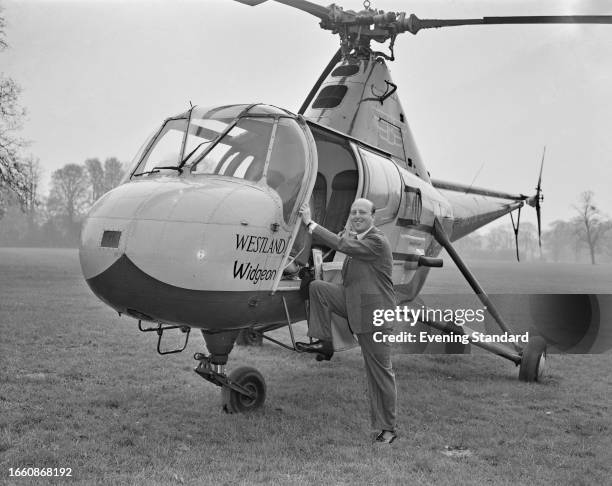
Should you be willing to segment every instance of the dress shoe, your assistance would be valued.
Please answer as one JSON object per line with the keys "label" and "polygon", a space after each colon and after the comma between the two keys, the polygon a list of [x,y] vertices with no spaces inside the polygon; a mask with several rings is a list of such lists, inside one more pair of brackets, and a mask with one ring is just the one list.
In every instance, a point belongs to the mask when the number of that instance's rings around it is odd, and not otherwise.
{"label": "dress shoe", "polygon": [[375,443],[380,444],[390,444],[397,438],[397,434],[393,431],[390,431],[384,430],[379,434],[377,435],[374,441]]}
{"label": "dress shoe", "polygon": [[311,343],[296,342],[296,349],[302,352],[313,353],[317,354],[317,361],[326,360],[330,360],[334,352],[333,345],[330,341],[318,340]]}

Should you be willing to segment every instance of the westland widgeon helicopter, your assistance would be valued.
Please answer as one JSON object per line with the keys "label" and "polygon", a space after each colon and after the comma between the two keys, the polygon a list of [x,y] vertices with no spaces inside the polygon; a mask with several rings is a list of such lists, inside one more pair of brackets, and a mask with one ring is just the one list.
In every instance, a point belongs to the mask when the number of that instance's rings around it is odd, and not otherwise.
{"label": "westland widgeon helicopter", "polygon": [[[336,233],[346,227],[351,204],[357,198],[369,198],[377,207],[375,223],[387,236],[393,248],[393,277],[399,304],[415,302],[431,268],[443,265],[438,253],[445,249],[503,332],[510,329],[454,247],[452,242],[526,204],[535,207],[540,233],[541,169],[534,196],[495,191],[431,179],[415,143],[387,65],[394,58],[393,47],[398,35],[427,29],[468,25],[571,23],[612,23],[612,16],[562,16],[486,17],[479,19],[420,19],[414,15],[373,10],[367,0],[360,12],[298,0],[276,0],[319,18],[321,28],[339,36],[341,46],[319,77],[297,114],[278,107],[258,103],[207,107],[193,106],[187,111],[167,119],[143,145],[123,183],[96,201],[83,226],[79,253],[83,274],[92,291],[113,309],[138,320],[139,330],[158,333],[158,353],[184,351],[191,328],[201,329],[209,353],[196,353],[198,375],[221,387],[224,406],[229,413],[255,410],[265,402],[266,387],[262,375],[251,367],[240,367],[228,374],[225,367],[239,333],[260,336],[295,351],[292,323],[306,318],[304,270],[312,270],[319,279],[326,264],[332,265],[344,256],[319,247],[300,223],[299,208],[309,201],[314,220]],[[476,345],[516,363],[521,380],[536,382],[541,375],[546,354],[546,341],[534,336],[524,347],[471,341]],[[167,351],[160,344],[165,331],[176,328],[184,333],[183,345]],[[423,320],[436,333],[472,334],[469,327]],[[288,325],[293,345],[282,344],[265,333]],[[388,53],[373,50],[372,43],[388,43]],[[266,0],[236,0],[253,7]]]}

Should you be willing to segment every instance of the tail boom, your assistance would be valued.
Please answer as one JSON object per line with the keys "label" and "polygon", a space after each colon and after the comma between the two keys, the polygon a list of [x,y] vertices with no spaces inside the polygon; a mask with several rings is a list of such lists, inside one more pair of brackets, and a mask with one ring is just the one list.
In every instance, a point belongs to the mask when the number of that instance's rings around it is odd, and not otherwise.
{"label": "tail boom", "polygon": [[451,241],[455,241],[517,209],[521,208],[530,197],[520,194],[513,194],[436,180],[432,180],[432,184],[445,196],[452,208],[452,223],[449,237]]}

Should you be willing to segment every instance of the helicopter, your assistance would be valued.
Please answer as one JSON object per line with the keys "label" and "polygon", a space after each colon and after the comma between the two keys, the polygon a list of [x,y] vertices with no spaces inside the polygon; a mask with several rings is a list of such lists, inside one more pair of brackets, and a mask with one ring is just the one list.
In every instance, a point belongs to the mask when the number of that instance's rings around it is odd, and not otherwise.
{"label": "helicopter", "polygon": [[[441,251],[445,250],[503,332],[512,333],[509,325],[456,250],[452,242],[508,214],[518,213],[514,232],[517,239],[522,208],[526,205],[535,208],[541,245],[542,160],[534,195],[514,194],[432,179],[418,150],[387,64],[395,60],[394,47],[398,34],[417,34],[419,30],[470,25],[577,23],[612,24],[612,16],[551,16],[485,17],[478,19],[420,19],[416,15],[375,10],[366,0],[360,13],[334,5],[326,7],[304,0],[274,0],[319,18],[321,28],[339,36],[340,46],[315,83],[297,113],[262,103],[192,107],[163,121],[141,147],[122,183],[95,202],[82,226],[79,254],[83,276],[94,294],[113,309],[137,320],[139,330],[158,334],[157,352],[165,354],[185,351],[191,329],[200,329],[209,353],[195,353],[197,375],[221,387],[223,407],[228,412],[248,412],[260,408],[266,400],[266,383],[259,370],[244,365],[227,373],[228,358],[238,339],[265,339],[297,353],[292,323],[307,319],[307,278],[336,278],[344,256],[314,241],[301,222],[299,209],[308,202],[315,220],[334,233],[346,229],[351,204],[358,198],[367,198],[376,206],[375,225],[385,233],[393,250],[393,281],[399,305],[416,303],[431,269],[442,266]],[[533,335],[524,346],[485,342],[472,337],[474,333],[467,325],[423,319],[419,322],[435,333],[467,336],[470,343],[509,360],[519,367],[519,380],[539,381],[545,368],[546,340]],[[165,332],[176,329],[185,336],[181,345],[169,350],[161,345]],[[266,334],[283,326],[289,329],[291,346]],[[235,0],[255,7],[267,0]],[[387,44],[387,52],[375,50],[372,43]]]}

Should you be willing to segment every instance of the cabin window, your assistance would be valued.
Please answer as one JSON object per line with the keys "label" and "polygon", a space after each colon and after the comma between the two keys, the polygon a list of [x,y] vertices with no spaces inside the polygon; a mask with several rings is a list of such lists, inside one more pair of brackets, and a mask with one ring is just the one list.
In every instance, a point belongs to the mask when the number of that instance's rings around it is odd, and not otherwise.
{"label": "cabin window", "polygon": [[357,64],[347,64],[338,67],[333,70],[331,74],[332,77],[345,77],[352,76],[358,73],[361,67]]}
{"label": "cabin window", "polygon": [[401,192],[402,186],[399,172],[395,163],[386,157],[360,147],[359,151],[365,166],[367,175],[365,197],[374,203],[376,210],[376,224],[380,224],[391,221],[394,219],[398,212],[401,199]]}
{"label": "cabin window", "polygon": [[422,209],[422,200],[420,188],[414,188],[407,185],[404,188],[404,195],[405,197],[403,210],[398,222],[400,224],[404,226],[411,226],[420,224]]}
{"label": "cabin window", "polygon": [[299,193],[303,185],[308,154],[308,146],[303,132],[295,120],[288,118],[280,118],[277,127],[274,139],[274,143],[266,173],[267,184],[278,193],[282,201],[283,209],[284,222],[289,223]]}
{"label": "cabin window", "polygon": [[207,143],[214,140],[227,129],[228,125],[246,109],[247,105],[232,105],[228,106],[215,108],[195,107],[193,109],[190,118],[190,123],[184,153],[184,157],[191,155],[190,159],[188,163],[192,162],[205,150],[195,150],[200,148],[204,149],[208,148]]}
{"label": "cabin window", "polygon": [[224,121],[211,119],[192,119],[189,128],[184,152],[186,160],[185,164],[189,166],[209,148],[209,143],[216,139],[227,127],[231,120]]}
{"label": "cabin window", "polygon": [[346,85],[334,85],[324,87],[319,93],[316,99],[312,105],[312,109],[318,109],[333,108],[338,106],[342,101],[348,89]]}
{"label": "cabin window", "polygon": [[247,118],[240,119],[236,125],[205,155],[203,159],[194,164],[193,173],[198,174],[211,174],[234,177],[251,181],[258,181],[262,177],[274,121],[272,118]]}
{"label": "cabin window", "polygon": [[184,165],[188,167],[201,158],[202,154],[208,150],[211,143],[217,139],[228,127],[247,107],[247,105],[230,105],[212,108],[202,107],[194,107],[191,112],[190,121],[185,146],[183,153]]}

